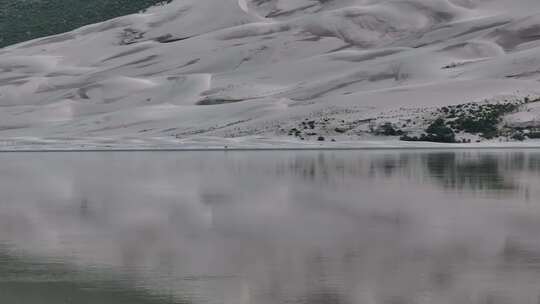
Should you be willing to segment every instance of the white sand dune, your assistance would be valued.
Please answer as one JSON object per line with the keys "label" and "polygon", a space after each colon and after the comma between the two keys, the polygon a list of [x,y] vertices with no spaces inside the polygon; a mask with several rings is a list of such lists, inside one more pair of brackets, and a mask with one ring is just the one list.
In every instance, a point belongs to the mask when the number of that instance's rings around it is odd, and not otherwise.
{"label": "white sand dune", "polygon": [[[144,12],[84,27],[71,32],[18,44],[0,50],[0,137],[14,141],[25,137],[67,143],[73,138],[84,138],[89,144],[103,138],[120,144],[127,138],[149,143],[161,138],[166,142],[180,142],[202,136],[217,138],[256,137],[285,138],[284,130],[305,118],[332,117],[341,120],[360,120],[402,109],[414,109],[475,101],[540,95],[540,2],[531,0],[505,1],[501,0],[243,0],[177,0],[167,5],[154,7]],[[540,120],[534,109],[525,114],[532,121]]]}

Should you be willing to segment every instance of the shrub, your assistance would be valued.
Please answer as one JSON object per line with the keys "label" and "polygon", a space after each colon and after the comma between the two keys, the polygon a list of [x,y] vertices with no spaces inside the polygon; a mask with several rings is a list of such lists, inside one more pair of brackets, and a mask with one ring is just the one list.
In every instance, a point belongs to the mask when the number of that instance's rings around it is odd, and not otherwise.
{"label": "shrub", "polygon": [[511,138],[514,140],[520,141],[524,141],[526,139],[525,135],[521,132],[517,132],[513,134],[512,134]]}
{"label": "shrub", "polygon": [[444,123],[446,122],[441,118],[439,118],[432,123],[426,130],[425,140],[429,141],[438,142],[452,143],[456,143],[455,135],[454,131]]}
{"label": "shrub", "polygon": [[540,131],[538,132],[531,132],[525,135],[529,138],[532,139],[540,139]]}
{"label": "shrub", "polygon": [[455,120],[449,122],[450,126],[455,130],[462,131],[473,134],[478,134],[487,139],[493,138],[499,135],[498,126],[504,115],[515,111],[519,108],[519,104],[507,103],[502,104],[491,104],[479,105],[473,108],[469,108],[468,111],[461,111]]}
{"label": "shrub", "polygon": [[446,125],[444,119],[440,118],[432,123],[425,131],[426,133],[421,135],[420,137],[416,136],[412,136],[404,135],[399,140],[406,141],[422,141],[431,142],[452,143],[456,143],[455,133],[451,128]]}
{"label": "shrub", "polygon": [[377,135],[390,136],[400,136],[404,134],[405,133],[401,130],[395,128],[391,123],[388,122],[381,125],[375,130],[375,134]]}

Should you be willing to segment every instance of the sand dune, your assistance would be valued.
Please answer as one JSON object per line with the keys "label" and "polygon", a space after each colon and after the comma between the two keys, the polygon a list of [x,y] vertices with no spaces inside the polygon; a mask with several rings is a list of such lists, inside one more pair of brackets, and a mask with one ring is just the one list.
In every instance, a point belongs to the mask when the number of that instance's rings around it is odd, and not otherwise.
{"label": "sand dune", "polygon": [[[121,142],[123,138],[183,140],[199,136],[226,137],[259,136],[290,139],[284,130],[307,118],[322,117],[348,121],[374,119],[405,107],[404,112],[443,105],[540,95],[540,3],[530,0],[508,1],[442,0],[294,0],[177,0],[167,5],[154,7],[140,14],[131,15],[84,27],[71,32],[18,44],[0,50],[0,137],[14,139],[28,137],[66,141],[73,137],[92,139],[105,137]],[[50,108],[63,108],[60,121]],[[338,135],[323,129],[319,133],[331,136]],[[362,134],[355,134],[354,139],[363,139]]]}

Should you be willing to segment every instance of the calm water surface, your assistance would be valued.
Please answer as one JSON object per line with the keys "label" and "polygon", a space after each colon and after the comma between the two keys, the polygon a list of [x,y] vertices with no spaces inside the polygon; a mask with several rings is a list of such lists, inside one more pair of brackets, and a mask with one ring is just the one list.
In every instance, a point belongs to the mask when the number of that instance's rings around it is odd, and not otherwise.
{"label": "calm water surface", "polygon": [[540,152],[528,151],[474,152],[396,152],[384,151],[290,152],[83,153],[0,154],[0,304],[103,304],[176,303],[241,304],[292,303],[319,304],[364,303],[368,304],[449,303],[540,303]]}

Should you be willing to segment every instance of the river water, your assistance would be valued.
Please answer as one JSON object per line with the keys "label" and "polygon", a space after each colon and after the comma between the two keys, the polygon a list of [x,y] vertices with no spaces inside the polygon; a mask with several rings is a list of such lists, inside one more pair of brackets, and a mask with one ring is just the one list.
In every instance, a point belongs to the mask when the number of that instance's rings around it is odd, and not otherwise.
{"label": "river water", "polygon": [[238,304],[295,303],[316,304],[365,303],[369,304],[446,303],[540,303],[540,151],[334,151],[210,152],[0,153],[0,303],[27,304],[54,304],[223,303]]}

